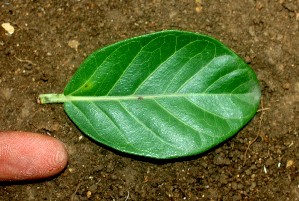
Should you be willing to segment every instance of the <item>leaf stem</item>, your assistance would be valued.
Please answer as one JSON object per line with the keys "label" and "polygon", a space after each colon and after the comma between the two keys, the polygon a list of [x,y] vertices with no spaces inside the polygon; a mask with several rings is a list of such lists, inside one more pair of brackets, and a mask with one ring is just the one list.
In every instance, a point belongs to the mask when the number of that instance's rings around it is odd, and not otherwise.
{"label": "leaf stem", "polygon": [[39,94],[38,100],[37,102],[41,104],[54,103],[62,103],[68,101],[68,97],[63,94],[41,94],[40,96]]}

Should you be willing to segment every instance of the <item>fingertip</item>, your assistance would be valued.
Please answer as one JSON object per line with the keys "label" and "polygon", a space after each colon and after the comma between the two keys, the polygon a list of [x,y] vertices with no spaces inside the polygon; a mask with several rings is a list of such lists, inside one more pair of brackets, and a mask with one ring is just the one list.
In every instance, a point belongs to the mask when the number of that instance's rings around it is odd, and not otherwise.
{"label": "fingertip", "polygon": [[8,132],[0,132],[0,181],[8,181],[29,180],[40,179],[50,177],[55,175],[61,172],[66,166],[68,161],[68,157],[67,150],[64,144],[60,141],[53,137],[48,136],[34,133],[26,132],[6,131]]}

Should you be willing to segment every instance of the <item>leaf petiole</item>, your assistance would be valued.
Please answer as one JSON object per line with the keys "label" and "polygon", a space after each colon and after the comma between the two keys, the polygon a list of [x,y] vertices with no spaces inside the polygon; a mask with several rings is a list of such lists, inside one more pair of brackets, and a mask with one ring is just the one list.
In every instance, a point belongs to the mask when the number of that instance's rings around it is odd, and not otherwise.
{"label": "leaf petiole", "polygon": [[42,94],[40,95],[39,96],[37,101],[39,104],[56,103],[62,103],[68,101],[68,98],[63,94]]}

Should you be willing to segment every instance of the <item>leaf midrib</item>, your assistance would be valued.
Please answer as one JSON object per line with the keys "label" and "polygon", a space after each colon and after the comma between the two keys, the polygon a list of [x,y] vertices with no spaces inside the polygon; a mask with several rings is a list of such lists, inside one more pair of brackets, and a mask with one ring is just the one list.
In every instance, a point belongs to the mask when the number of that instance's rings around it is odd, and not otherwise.
{"label": "leaf midrib", "polygon": [[210,94],[212,93],[185,93],[179,94],[175,93],[171,94],[158,94],[142,95],[144,94],[137,95],[117,96],[68,96],[70,95],[61,96],[59,102],[83,101],[113,101],[134,100],[141,100],[139,101],[146,100],[150,100],[159,99],[170,98],[191,97],[195,97],[216,96],[230,96],[234,97],[235,96],[246,95],[250,95],[254,96],[256,92],[251,92],[249,93],[237,93],[233,94],[225,93],[219,93],[221,94],[216,93]]}

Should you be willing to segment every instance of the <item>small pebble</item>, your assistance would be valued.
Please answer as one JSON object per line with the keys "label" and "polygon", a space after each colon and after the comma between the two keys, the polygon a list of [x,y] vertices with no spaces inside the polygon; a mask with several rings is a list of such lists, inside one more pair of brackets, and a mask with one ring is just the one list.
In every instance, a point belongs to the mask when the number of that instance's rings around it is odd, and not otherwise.
{"label": "small pebble", "polygon": [[71,40],[69,41],[68,42],[68,46],[76,50],[77,51],[78,50],[78,46],[81,44],[76,40]]}
{"label": "small pebble", "polygon": [[9,35],[12,35],[13,34],[15,30],[13,26],[9,23],[2,23],[2,26]]}
{"label": "small pebble", "polygon": [[284,83],[282,87],[286,90],[288,90],[290,87],[290,83]]}
{"label": "small pebble", "polygon": [[292,160],[288,160],[286,166],[286,168],[289,168],[294,165],[294,161]]}

